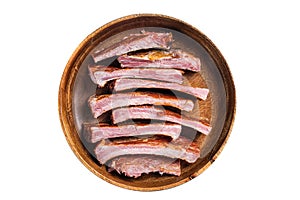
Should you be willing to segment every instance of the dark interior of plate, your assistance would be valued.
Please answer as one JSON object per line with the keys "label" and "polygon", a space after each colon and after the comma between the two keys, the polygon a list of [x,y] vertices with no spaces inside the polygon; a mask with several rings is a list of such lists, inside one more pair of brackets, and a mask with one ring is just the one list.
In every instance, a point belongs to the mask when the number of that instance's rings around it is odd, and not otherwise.
{"label": "dark interior of plate", "polygon": [[[121,18],[109,23],[98,29],[87,37],[79,46],[73,54],[68,63],[62,76],[59,93],[59,109],[61,124],[68,142],[75,154],[84,165],[95,174],[106,181],[124,188],[135,190],[147,191],[167,189],[181,184],[190,180],[202,173],[216,158],[222,150],[229,136],[233,122],[235,113],[235,90],[233,81],[229,69],[225,60],[214,44],[201,32],[190,25],[177,19],[162,15],[142,14],[137,15],[132,15]],[[203,101],[197,100],[193,111],[189,113],[190,117],[209,122],[212,129],[210,133],[206,136],[195,131],[192,133],[189,129],[189,135],[201,148],[200,158],[194,163],[190,164],[185,162],[181,162],[181,176],[165,175],[161,175],[158,173],[143,174],[140,178],[131,178],[115,172],[108,172],[107,166],[99,164],[94,154],[95,145],[85,141],[82,136],[83,129],[82,124],[88,122],[98,122],[110,120],[106,117],[98,119],[93,118],[88,103],[88,98],[95,93],[106,93],[98,89],[96,85],[92,82],[88,72],[88,66],[94,64],[91,53],[96,47],[104,48],[115,43],[131,33],[138,33],[143,30],[157,32],[168,32],[172,33],[174,41],[171,47],[182,49],[201,59],[201,72],[186,72],[184,75],[184,84],[196,87],[207,87],[210,91],[207,100]],[[112,59],[107,59],[104,64],[111,65],[116,61]],[[185,128],[182,132],[184,135]]]}

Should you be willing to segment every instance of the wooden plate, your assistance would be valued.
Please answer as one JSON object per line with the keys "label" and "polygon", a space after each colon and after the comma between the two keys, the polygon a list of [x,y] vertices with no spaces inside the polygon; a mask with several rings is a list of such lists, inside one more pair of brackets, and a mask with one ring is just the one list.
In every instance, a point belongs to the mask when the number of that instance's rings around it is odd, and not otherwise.
{"label": "wooden plate", "polygon": [[[66,138],[71,148],[80,161],[91,171],[96,175],[108,182],[127,189],[146,191],[161,190],[177,186],[190,180],[197,176],[213,163],[222,150],[229,136],[233,123],[235,112],[235,89],[233,81],[228,65],[218,49],[204,34],[190,25],[180,20],[167,16],[151,14],[139,14],[123,17],[113,21],[101,27],[87,37],[77,48],[71,57],[65,68],[61,81],[59,91],[59,111],[62,128]],[[205,101],[199,101],[191,115],[203,120],[208,120],[213,128],[208,136],[195,136],[195,141],[197,141],[201,147],[201,157],[193,164],[182,163],[182,173],[178,178],[177,176],[161,175],[155,173],[144,175],[136,179],[123,176],[116,173],[111,173],[107,171],[106,167],[99,164],[92,153],[93,146],[81,139],[82,123],[95,121],[92,116],[88,107],[87,100],[96,90],[95,84],[90,80],[87,69],[87,65],[92,62],[90,55],[91,51],[98,46],[105,47],[119,40],[130,33],[136,33],[142,30],[165,32],[172,32],[174,40],[173,47],[183,49],[200,58],[202,66],[201,72],[197,73],[185,73],[185,84],[201,87],[208,87],[210,91],[209,98]]]}

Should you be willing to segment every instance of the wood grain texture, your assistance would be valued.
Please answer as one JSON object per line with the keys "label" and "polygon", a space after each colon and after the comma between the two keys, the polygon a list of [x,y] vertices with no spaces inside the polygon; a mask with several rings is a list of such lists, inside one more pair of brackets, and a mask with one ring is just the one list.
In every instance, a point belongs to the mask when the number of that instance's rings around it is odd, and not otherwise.
{"label": "wood grain texture", "polygon": [[[91,171],[96,175],[106,181],[124,188],[133,190],[146,191],[161,190],[174,187],[186,182],[194,178],[203,172],[206,168],[210,166],[221,152],[230,134],[234,120],[236,103],[235,96],[235,89],[233,81],[228,65],[220,52],[214,44],[202,33],[190,25],[177,19],[167,16],[151,14],[139,14],[124,17],[109,23],[101,27],[87,37],[76,49],[66,66],[61,79],[58,98],[60,119],[63,131],[68,142],[71,148],[80,161]],[[199,87],[208,87],[210,91],[208,98],[204,101],[198,100],[193,111],[185,114],[209,122],[213,128],[210,134],[206,137],[189,129],[183,130],[183,134],[194,138],[201,148],[201,157],[194,164],[182,163],[182,173],[180,177],[166,175],[152,174],[144,175],[136,179],[123,176],[116,173],[111,173],[107,171],[106,166],[99,164],[95,158],[92,149],[95,147],[81,139],[82,125],[83,122],[96,122],[99,120],[108,120],[106,115],[99,119],[94,119],[91,114],[87,104],[87,99],[94,93],[99,91],[89,78],[88,74],[87,65],[93,62],[90,56],[91,51],[99,45],[104,48],[117,41],[130,33],[136,33],[142,29],[152,31],[163,31],[172,32],[174,39],[173,47],[182,49],[193,54],[201,59],[202,67],[201,72],[197,73],[188,72],[183,76],[185,77],[184,84]],[[114,60],[108,60],[106,64],[111,64]],[[100,93],[105,93],[105,90],[101,90]]]}

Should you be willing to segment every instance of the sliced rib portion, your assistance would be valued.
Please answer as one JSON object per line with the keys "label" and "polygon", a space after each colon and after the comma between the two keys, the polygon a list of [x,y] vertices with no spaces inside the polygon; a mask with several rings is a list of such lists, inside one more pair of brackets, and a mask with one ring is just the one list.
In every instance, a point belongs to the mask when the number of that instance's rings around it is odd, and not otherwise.
{"label": "sliced rib portion", "polygon": [[131,68],[138,67],[163,68],[175,68],[184,70],[188,70],[192,71],[199,72],[201,67],[201,63],[199,58],[197,58],[190,54],[181,50],[176,50],[164,51],[154,50],[152,51],[144,52],[128,53],[127,55],[123,55],[118,58],[118,60],[121,64],[121,67],[129,67]]}
{"label": "sliced rib portion", "polygon": [[157,93],[147,92],[129,92],[131,93],[126,93],[106,94],[98,96],[92,95],[89,100],[89,105],[94,116],[96,118],[106,112],[115,108],[133,105],[144,105],[149,104],[158,105],[169,106],[177,108],[181,110],[190,111],[193,109],[194,105],[193,101],[189,100],[190,99],[179,98],[169,95]]}
{"label": "sliced rib portion", "polygon": [[134,106],[136,107],[131,107],[121,108],[113,110],[112,115],[114,125],[115,124],[131,119],[152,119],[171,122],[180,124],[194,129],[206,135],[210,132],[211,128],[210,126],[202,122],[195,119],[192,119],[174,112],[160,108],[152,106]]}
{"label": "sliced rib portion", "polygon": [[97,66],[90,66],[89,68],[90,76],[93,82],[101,87],[102,87],[109,81],[117,79],[129,78],[150,79],[176,83],[181,84],[183,81],[183,71],[174,69],[164,69],[142,68],[132,68],[124,69],[113,67],[107,67],[99,65]]}
{"label": "sliced rib portion", "polygon": [[186,161],[192,163],[196,161],[200,156],[200,150],[197,144],[188,139],[183,137],[179,137],[178,139],[170,141],[164,137],[154,137],[142,138],[133,138],[117,139],[113,141],[109,140],[103,140],[95,147],[95,152],[97,159],[102,165],[111,159],[119,156],[128,155],[144,154],[149,155],[154,155],[165,156],[171,158],[177,159],[178,158]]}
{"label": "sliced rib portion", "polygon": [[129,36],[125,37],[119,42],[117,42],[105,49],[96,49],[92,54],[92,56],[95,62],[97,62],[114,56],[118,56],[129,52],[144,49],[158,48],[161,49],[169,49],[172,41],[172,34],[170,33],[164,33],[150,32],[142,31],[141,33],[135,34],[130,34]]}
{"label": "sliced rib portion", "polygon": [[174,83],[169,83],[158,81],[149,80],[137,79],[120,79],[115,81],[114,86],[114,91],[117,92],[126,90],[134,88],[147,88],[154,89],[152,88],[167,89],[182,92],[187,94],[192,95],[200,99],[206,100],[207,97],[209,92],[209,89],[205,88],[200,88],[188,86],[186,86]]}
{"label": "sliced rib portion", "polygon": [[181,132],[181,125],[172,123],[156,123],[152,124],[134,124],[120,125],[98,124],[86,124],[84,125],[85,129],[84,136],[86,140],[90,142],[95,143],[103,139],[115,138],[120,137],[136,136],[151,135],[162,135],[169,136],[173,139],[177,139],[179,136]]}
{"label": "sliced rib portion", "polygon": [[173,175],[180,176],[181,172],[180,160],[177,159],[175,160],[171,158],[159,156],[149,155],[135,155],[131,156],[124,156],[113,159],[108,165],[111,169],[110,168],[111,171],[115,170],[120,174],[124,173],[125,176],[137,178],[143,174],[147,174],[153,172],[158,172],[162,175],[163,174],[169,174]]}

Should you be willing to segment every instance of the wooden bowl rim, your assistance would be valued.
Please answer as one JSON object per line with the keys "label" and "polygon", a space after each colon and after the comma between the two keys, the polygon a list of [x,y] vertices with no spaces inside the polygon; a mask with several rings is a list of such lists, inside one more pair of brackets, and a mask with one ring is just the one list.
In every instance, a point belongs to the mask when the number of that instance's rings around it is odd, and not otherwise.
{"label": "wooden bowl rim", "polygon": [[[216,159],[222,151],[231,133],[234,121],[236,110],[236,104],[235,87],[231,73],[227,63],[221,53],[211,40],[205,36],[202,32],[187,23],[172,17],[160,14],[150,14],[135,14],[122,17],[114,20],[102,26],[86,37],[75,50],[71,56],[64,70],[59,87],[58,102],[58,110],[61,124],[64,134],[69,145],[76,156],[84,165],[88,169],[97,176],[110,183],[123,188],[140,191],[151,191],[168,189],[182,184],[196,177],[208,168]],[[205,45],[201,44],[211,56],[219,70],[221,70],[222,78],[226,77],[225,91],[226,89],[226,103],[230,102],[229,108],[226,112],[226,120],[222,132],[226,132],[226,137],[221,139],[223,140],[220,147],[215,152],[205,166],[190,176],[177,182],[166,185],[148,188],[143,186],[137,187],[117,182],[105,176],[98,171],[99,166],[90,158],[88,153],[82,143],[75,127],[72,111],[72,101],[73,87],[76,76],[79,69],[79,65],[74,65],[78,60],[82,60],[86,55],[87,50],[90,44],[94,41],[94,37],[113,26],[115,26],[123,22],[137,18],[144,18],[142,17],[153,18],[160,18],[170,20],[182,24],[192,31],[195,31],[200,34],[201,39],[205,41]],[[221,62],[222,68],[216,64]]]}

